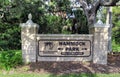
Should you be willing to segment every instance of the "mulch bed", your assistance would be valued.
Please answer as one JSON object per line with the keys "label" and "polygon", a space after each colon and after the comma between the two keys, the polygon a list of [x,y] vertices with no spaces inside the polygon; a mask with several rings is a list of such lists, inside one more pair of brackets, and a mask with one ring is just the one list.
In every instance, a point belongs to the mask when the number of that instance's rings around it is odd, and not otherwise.
{"label": "mulch bed", "polygon": [[67,62],[45,62],[31,63],[29,64],[30,68],[28,71],[39,73],[46,73],[59,74],[63,74],[78,73],[108,73],[106,74],[111,73],[120,73],[120,53],[112,53],[108,54],[108,64],[106,65],[94,64],[91,62],[71,62],[73,61]]}

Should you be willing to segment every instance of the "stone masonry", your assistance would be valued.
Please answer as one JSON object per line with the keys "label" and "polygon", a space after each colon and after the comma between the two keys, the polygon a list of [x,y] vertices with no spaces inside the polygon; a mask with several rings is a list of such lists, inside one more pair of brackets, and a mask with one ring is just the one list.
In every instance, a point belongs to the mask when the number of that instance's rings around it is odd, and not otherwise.
{"label": "stone masonry", "polygon": [[26,63],[32,62],[36,62],[36,49],[37,45],[35,44],[37,44],[36,39],[36,35],[38,30],[37,30],[39,26],[37,24],[33,23],[31,19],[32,19],[32,15],[30,13],[28,17],[29,20],[25,23],[20,24],[21,28],[21,32],[22,46],[22,53],[23,61]]}
{"label": "stone masonry", "polygon": [[102,64],[107,64],[107,60],[108,46],[108,32],[109,26],[103,25],[105,24],[100,24],[96,23],[96,24],[93,25],[95,26],[90,27],[90,33],[93,34],[93,63]]}
{"label": "stone masonry", "polygon": [[[48,34],[42,35],[43,34],[38,34],[38,31],[39,25],[36,24],[32,22],[32,16],[30,13],[28,17],[29,20],[25,23],[20,24],[21,28],[21,32],[22,46],[22,53],[23,61],[26,63],[40,61],[93,61],[93,63],[102,64],[107,64],[107,60],[108,46],[108,31],[109,27],[104,25],[105,24],[101,24],[97,23],[92,26],[89,28],[90,34],[88,35],[61,35],[59,34],[55,35],[51,34],[47,35]],[[40,39],[69,39],[80,40],[78,39],[83,40],[91,40],[91,55],[88,57],[42,57],[38,55],[38,43]]]}

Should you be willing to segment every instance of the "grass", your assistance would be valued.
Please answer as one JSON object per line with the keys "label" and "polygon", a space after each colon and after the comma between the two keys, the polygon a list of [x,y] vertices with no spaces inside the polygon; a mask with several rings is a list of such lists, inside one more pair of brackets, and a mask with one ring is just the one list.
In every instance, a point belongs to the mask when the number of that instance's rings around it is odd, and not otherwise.
{"label": "grass", "polygon": [[8,51],[1,51],[0,54],[0,69],[11,70],[9,69],[14,68],[20,65],[22,65],[22,52],[19,50],[10,50]]}
{"label": "grass", "polygon": [[6,74],[0,73],[0,77],[120,77],[120,74],[72,74],[60,75],[46,74],[37,74],[33,73],[27,74],[28,73],[24,74],[19,73],[13,74]]}
{"label": "grass", "polygon": [[49,77],[49,75],[43,74],[5,74],[7,75],[3,74],[0,74],[0,77]]}

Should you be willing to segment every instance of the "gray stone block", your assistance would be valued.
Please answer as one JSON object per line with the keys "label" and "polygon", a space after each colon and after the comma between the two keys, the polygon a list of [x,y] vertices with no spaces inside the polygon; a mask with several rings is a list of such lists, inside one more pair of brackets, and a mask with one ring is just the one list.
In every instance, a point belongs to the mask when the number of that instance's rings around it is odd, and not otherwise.
{"label": "gray stone block", "polygon": [[24,54],[23,56],[22,54],[23,61],[26,63],[32,62],[36,62],[36,55],[32,55]]}
{"label": "gray stone block", "polygon": [[22,53],[23,55],[27,54],[25,55],[36,55],[36,50],[23,50]]}
{"label": "gray stone block", "polygon": [[92,56],[88,57],[40,57],[39,55],[38,60],[39,61],[92,61]]}

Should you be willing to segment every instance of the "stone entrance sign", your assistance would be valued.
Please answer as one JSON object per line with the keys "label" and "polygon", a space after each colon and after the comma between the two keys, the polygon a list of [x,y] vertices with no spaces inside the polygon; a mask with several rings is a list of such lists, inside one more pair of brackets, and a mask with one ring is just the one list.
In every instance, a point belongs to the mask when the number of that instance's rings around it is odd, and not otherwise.
{"label": "stone entrance sign", "polygon": [[64,56],[69,57],[69,56],[80,57],[89,57],[91,54],[91,41],[89,40],[83,40],[69,39],[56,39],[58,40],[54,39],[43,39],[39,40],[39,45],[38,43],[39,47],[39,56],[45,56],[43,57],[48,56],[53,56],[51,57],[62,56],[60,57]]}
{"label": "stone entrance sign", "polygon": [[109,26],[105,26],[105,25],[98,22],[94,24],[92,25],[94,26],[89,27],[90,34],[71,34],[67,35],[63,34],[38,34],[37,35],[39,26],[31,21],[32,17],[30,13],[28,17],[30,19],[25,23],[20,24],[21,28],[21,32],[22,46],[22,54],[23,60],[25,63],[29,62],[46,61],[92,61],[93,63],[102,64],[107,64],[107,56],[109,43],[108,42],[108,32]]}
{"label": "stone entrance sign", "polygon": [[82,34],[83,35],[75,34],[66,35],[64,34],[37,34],[36,39],[37,37],[38,47],[37,60],[40,61],[91,61],[92,59],[93,50],[92,52],[93,44],[92,46],[93,39],[93,35],[91,34],[84,34],[86,35]]}

